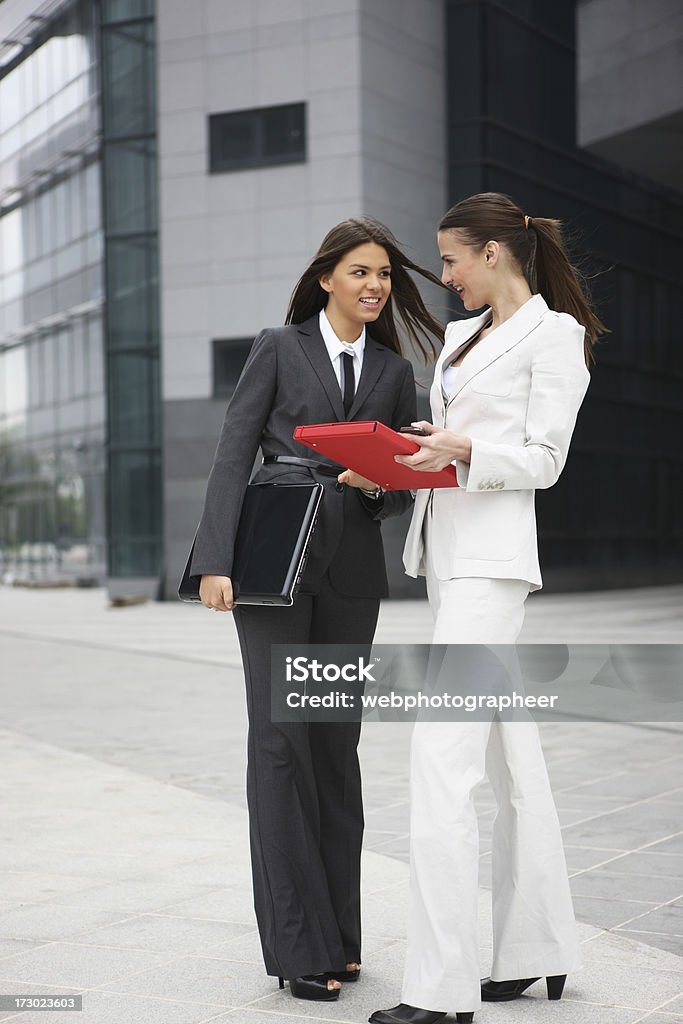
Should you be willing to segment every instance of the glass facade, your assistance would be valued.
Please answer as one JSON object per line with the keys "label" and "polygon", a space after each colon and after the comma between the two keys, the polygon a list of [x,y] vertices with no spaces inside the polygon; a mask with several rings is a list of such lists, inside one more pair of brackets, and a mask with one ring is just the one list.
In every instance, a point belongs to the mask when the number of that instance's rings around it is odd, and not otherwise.
{"label": "glass facade", "polygon": [[578,252],[588,253],[587,271],[602,272],[592,283],[600,314],[612,331],[599,345],[588,396],[582,408],[569,462],[558,486],[537,495],[543,565],[566,585],[604,585],[671,581],[683,578],[683,479],[679,439],[683,434],[683,357],[678,320],[683,303],[683,284],[678,270],[683,239],[683,198],[576,147],[574,0],[470,0],[447,0],[448,61],[449,195],[450,202],[479,191],[499,191],[509,194],[531,215],[563,218]]}
{"label": "glass facade", "polygon": [[100,17],[102,113],[106,299],[105,330],[108,424],[107,446],[108,572],[109,578],[162,578],[162,508],[158,238],[154,9],[152,0],[101,0]]}
{"label": "glass facade", "polygon": [[23,578],[97,578],[102,575],[105,554],[104,473],[105,412],[102,325],[102,239],[98,132],[99,126],[96,47],[91,3],[79,0],[64,5],[50,20],[34,18],[0,65],[0,574]]}

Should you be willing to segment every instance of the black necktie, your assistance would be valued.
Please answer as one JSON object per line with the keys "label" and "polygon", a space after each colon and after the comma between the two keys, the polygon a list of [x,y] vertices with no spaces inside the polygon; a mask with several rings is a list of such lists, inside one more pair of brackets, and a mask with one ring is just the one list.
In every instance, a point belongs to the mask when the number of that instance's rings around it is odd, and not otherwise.
{"label": "black necktie", "polygon": [[348,417],[353,401],[355,390],[355,383],[353,361],[353,356],[348,353],[342,353],[343,377],[343,403],[345,415]]}

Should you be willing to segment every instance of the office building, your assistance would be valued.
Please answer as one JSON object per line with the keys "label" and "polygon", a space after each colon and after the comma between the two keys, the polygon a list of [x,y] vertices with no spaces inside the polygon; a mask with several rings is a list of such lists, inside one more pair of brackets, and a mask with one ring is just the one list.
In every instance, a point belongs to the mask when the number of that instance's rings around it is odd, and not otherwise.
{"label": "office building", "polygon": [[[438,271],[434,226],[448,205],[474,191],[507,191],[531,214],[563,217],[587,257],[596,299],[612,332],[601,345],[567,469],[556,488],[538,495],[544,575],[549,586],[574,588],[680,581],[683,573],[680,526],[681,349],[675,312],[681,306],[680,258],[683,206],[676,166],[646,139],[676,138],[679,112],[663,78],[645,101],[660,46],[670,47],[680,29],[666,0],[648,4],[649,32],[626,0],[497,0],[252,0],[196,0],[5,1],[0,8],[0,281],[0,563],[6,575],[107,580],[111,594],[172,595],[197,521],[224,409],[252,339],[262,327],[282,322],[291,288],[328,228],[349,215],[368,214],[386,222],[418,261]],[[394,596],[420,595],[423,586],[405,578],[398,563],[407,520],[384,524]],[[639,103],[618,105],[614,95],[631,73],[623,63],[624,39],[638,39]],[[448,297],[434,289],[426,293],[437,315],[448,317]]]}

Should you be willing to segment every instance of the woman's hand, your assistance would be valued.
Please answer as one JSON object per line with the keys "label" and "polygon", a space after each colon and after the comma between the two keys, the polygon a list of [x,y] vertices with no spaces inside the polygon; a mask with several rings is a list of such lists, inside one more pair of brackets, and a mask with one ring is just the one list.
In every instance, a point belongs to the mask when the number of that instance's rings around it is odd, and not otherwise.
{"label": "woman's hand", "polygon": [[376,490],[378,485],[352,470],[348,469],[339,475],[337,479],[339,483],[370,491]]}
{"label": "woman's hand", "polygon": [[471,456],[471,439],[464,435],[456,434],[450,431],[437,427],[425,420],[411,425],[421,427],[427,431],[428,436],[408,434],[406,436],[413,440],[420,446],[420,450],[411,455],[394,455],[396,462],[422,472],[438,472],[457,460],[469,463]]}
{"label": "woman's hand", "polygon": [[199,593],[202,602],[206,608],[221,611],[232,611],[236,606],[233,597],[233,591],[231,579],[227,576],[215,575],[203,575],[200,582]]}

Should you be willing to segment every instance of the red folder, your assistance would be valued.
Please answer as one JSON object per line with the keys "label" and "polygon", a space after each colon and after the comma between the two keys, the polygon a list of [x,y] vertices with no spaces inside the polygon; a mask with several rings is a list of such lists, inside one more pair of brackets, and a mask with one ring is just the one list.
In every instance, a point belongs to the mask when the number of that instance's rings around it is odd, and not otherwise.
{"label": "red folder", "polygon": [[393,456],[397,454],[409,455],[419,450],[419,445],[407,434],[400,434],[378,421],[351,421],[295,427],[294,439],[376,483],[385,490],[438,488],[458,486],[455,467],[451,465],[436,473],[419,471],[395,462]]}

